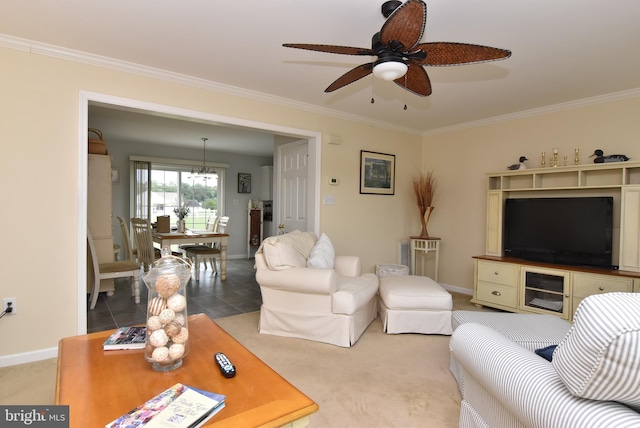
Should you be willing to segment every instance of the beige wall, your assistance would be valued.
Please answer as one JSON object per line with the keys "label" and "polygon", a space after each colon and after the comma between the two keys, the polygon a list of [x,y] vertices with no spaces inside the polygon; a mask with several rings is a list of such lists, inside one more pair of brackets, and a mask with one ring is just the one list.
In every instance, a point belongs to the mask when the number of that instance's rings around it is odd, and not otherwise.
{"label": "beige wall", "polygon": [[567,154],[572,164],[574,148],[580,148],[581,163],[592,163],[594,158],[588,158],[595,149],[602,148],[606,154],[625,154],[636,161],[640,160],[640,145],[638,141],[640,134],[640,97],[512,120],[502,123],[425,137],[423,160],[426,169],[434,170],[439,182],[436,207],[429,224],[429,233],[442,238],[440,273],[440,281],[447,284],[473,289],[473,265],[470,257],[484,253],[486,196],[486,180],[485,173],[504,170],[522,155],[530,159],[527,163],[531,169],[540,167],[541,152],[546,151],[548,156],[554,147],[558,148],[561,160],[563,154]]}
{"label": "beige wall", "polygon": [[[341,136],[343,145],[322,146],[320,199],[325,194],[335,195],[336,205],[320,207],[320,229],[331,237],[339,254],[359,254],[367,271],[373,271],[376,263],[396,261],[398,241],[408,235],[419,223],[410,213],[409,179],[403,171],[417,168],[421,158],[422,138],[417,135],[408,135],[363,123],[346,120],[160,80],[16,50],[0,48],[0,62],[2,66],[0,113],[4,123],[0,127],[3,154],[0,158],[0,176],[5,184],[0,220],[6,251],[2,258],[3,278],[0,282],[0,297],[17,297],[18,314],[0,319],[0,337],[17,339],[3,341],[0,351],[0,365],[37,357],[53,351],[62,337],[78,334],[78,310],[85,305],[84,301],[78,301],[78,208],[79,204],[78,159],[85,153],[78,153],[80,91],[85,91],[303,130]],[[397,159],[396,196],[360,195],[358,191],[360,149],[396,154]],[[328,186],[329,175],[340,177],[340,186]]]}
{"label": "beige wall", "polygon": [[[580,146],[585,163],[587,154],[599,147],[608,153],[621,152],[640,160],[637,138],[640,133],[640,99],[627,100],[427,137],[405,134],[384,128],[151,78],[0,47],[0,62],[4,70],[0,82],[0,117],[4,118],[0,131],[3,153],[0,159],[0,176],[5,184],[0,220],[5,247],[1,265],[4,275],[0,285],[0,297],[17,297],[19,314],[0,319],[0,337],[17,339],[4,341],[0,350],[0,365],[51,355],[60,339],[78,333],[78,309],[84,307],[84,301],[78,301],[78,207],[80,203],[78,177],[78,148],[80,91],[87,91],[202,112],[340,136],[342,145],[321,145],[320,200],[327,194],[334,195],[336,205],[320,207],[320,230],[330,236],[339,254],[359,254],[367,271],[373,271],[376,263],[396,263],[398,241],[421,230],[409,181],[422,163],[435,171],[439,182],[436,209],[429,224],[430,234],[443,238],[440,281],[453,286],[472,289],[472,256],[484,252],[485,172],[502,169],[524,154],[536,165],[541,151],[557,147],[565,154]],[[362,149],[396,155],[396,190],[394,196],[359,195],[359,154]],[[339,177],[340,186],[328,186],[329,177]]]}

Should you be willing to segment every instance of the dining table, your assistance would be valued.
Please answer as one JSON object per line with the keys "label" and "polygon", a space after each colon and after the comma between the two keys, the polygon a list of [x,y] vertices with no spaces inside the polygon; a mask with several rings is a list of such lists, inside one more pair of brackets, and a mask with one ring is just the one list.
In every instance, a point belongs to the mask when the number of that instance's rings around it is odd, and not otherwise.
{"label": "dining table", "polygon": [[166,246],[192,244],[219,244],[220,250],[220,274],[222,280],[226,280],[227,274],[227,250],[229,234],[225,233],[219,233],[206,230],[187,230],[183,233],[175,231],[164,233],[153,231],[152,236],[154,242],[160,244],[161,249]]}

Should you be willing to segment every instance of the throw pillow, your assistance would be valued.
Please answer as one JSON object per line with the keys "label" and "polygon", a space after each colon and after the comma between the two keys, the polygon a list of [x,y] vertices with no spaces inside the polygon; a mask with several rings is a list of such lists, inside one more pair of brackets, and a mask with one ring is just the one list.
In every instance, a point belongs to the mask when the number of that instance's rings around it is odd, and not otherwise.
{"label": "throw pillow", "polygon": [[276,237],[269,237],[263,241],[262,250],[264,254],[267,264],[271,270],[284,270],[293,267],[302,267],[306,265],[306,260],[296,249],[282,242]]}
{"label": "throw pillow", "polygon": [[307,261],[307,267],[314,268],[318,268],[333,269],[335,255],[335,251],[333,246],[327,235],[323,233],[316,243],[311,252],[310,256]]}
{"label": "throw pillow", "polygon": [[640,411],[640,293],[606,293],[587,297],[580,304],[574,317],[574,325],[555,351],[552,363],[567,388],[576,396],[594,400],[616,401]]}
{"label": "throw pillow", "polygon": [[298,230],[294,230],[294,231],[281,235],[277,237],[279,241],[290,246],[300,253],[304,257],[305,261],[309,256],[311,251],[315,244],[317,240],[316,235],[312,232],[303,232]]}
{"label": "throw pillow", "polygon": [[536,349],[534,352],[538,355],[544,358],[548,361],[552,362],[553,353],[557,346],[558,345],[552,345],[544,348]]}
{"label": "throw pillow", "polygon": [[284,270],[293,267],[306,267],[307,259],[316,241],[316,237],[314,233],[295,230],[289,233],[266,238],[257,252],[262,252],[268,265],[271,270]]}

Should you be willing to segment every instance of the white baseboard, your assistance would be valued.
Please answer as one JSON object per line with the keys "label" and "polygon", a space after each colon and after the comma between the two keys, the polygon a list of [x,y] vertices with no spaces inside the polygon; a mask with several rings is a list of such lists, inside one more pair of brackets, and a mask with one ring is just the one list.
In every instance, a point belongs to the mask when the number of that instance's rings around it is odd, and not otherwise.
{"label": "white baseboard", "polygon": [[444,289],[458,293],[469,295],[473,295],[473,290],[471,289],[441,283],[440,284]]}
{"label": "white baseboard", "polygon": [[6,367],[15,365],[28,363],[47,359],[56,358],[58,354],[58,347],[44,349],[18,354],[7,355],[0,357],[0,367]]}

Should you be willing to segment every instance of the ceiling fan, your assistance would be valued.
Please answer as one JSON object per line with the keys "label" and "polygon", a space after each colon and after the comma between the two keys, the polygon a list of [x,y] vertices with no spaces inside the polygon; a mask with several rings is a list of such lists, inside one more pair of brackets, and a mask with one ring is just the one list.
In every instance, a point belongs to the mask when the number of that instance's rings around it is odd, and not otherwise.
{"label": "ceiling fan", "polygon": [[408,0],[404,3],[397,1],[386,1],[382,6],[382,14],[387,19],[379,32],[373,36],[371,49],[354,47],[316,44],[282,44],[286,47],[347,55],[378,56],[374,62],[363,64],[347,72],[326,88],[324,92],[332,92],[358,80],[372,73],[377,77],[394,82],[403,88],[420,96],[429,96],[432,92],[431,84],[424,66],[447,66],[478,63],[505,59],[511,56],[511,51],[490,47],[463,43],[441,42],[419,43],[422,38],[426,23],[426,4],[421,0]]}

